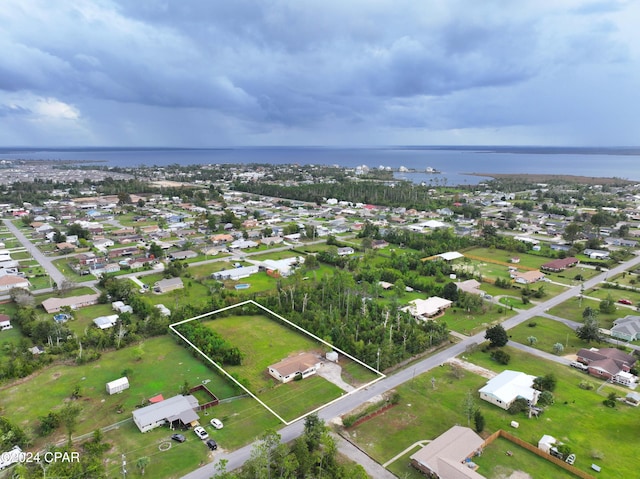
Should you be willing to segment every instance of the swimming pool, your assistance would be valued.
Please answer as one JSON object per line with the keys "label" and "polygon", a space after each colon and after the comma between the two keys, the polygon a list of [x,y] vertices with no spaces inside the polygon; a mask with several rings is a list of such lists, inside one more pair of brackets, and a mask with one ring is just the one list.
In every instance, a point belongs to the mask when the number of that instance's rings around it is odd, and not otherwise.
{"label": "swimming pool", "polygon": [[235,285],[235,289],[238,290],[248,289],[250,286],[250,284],[246,283],[242,283]]}

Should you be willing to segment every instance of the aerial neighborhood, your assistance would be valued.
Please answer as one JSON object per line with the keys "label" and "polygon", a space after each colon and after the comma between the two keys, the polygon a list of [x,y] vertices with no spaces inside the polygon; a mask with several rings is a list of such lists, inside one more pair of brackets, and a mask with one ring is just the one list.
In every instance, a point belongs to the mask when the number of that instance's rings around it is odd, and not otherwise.
{"label": "aerial neighborhood", "polygon": [[[143,477],[257,478],[256,468],[265,467],[276,477],[475,478],[636,477],[637,447],[632,428],[640,422],[637,361],[640,348],[640,184],[618,179],[530,178],[509,174],[475,185],[417,184],[395,178],[389,168],[282,165],[217,165],[79,169],[47,164],[36,178],[6,176],[0,201],[0,477]],[[281,442],[281,429],[298,422],[305,425],[295,439]],[[12,174],[34,171],[32,162],[3,163]],[[57,457],[58,461],[25,461],[25,457]],[[240,456],[246,445],[253,448],[250,456]]]}

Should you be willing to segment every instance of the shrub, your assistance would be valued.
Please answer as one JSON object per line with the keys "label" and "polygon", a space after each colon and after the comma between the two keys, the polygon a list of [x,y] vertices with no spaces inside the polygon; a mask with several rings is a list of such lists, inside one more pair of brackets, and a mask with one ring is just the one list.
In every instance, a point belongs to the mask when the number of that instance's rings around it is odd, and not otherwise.
{"label": "shrub", "polygon": [[543,407],[553,405],[555,400],[553,394],[549,391],[543,391],[540,395],[538,399],[538,404]]}
{"label": "shrub", "polygon": [[593,390],[595,386],[594,385],[594,384],[588,381],[582,380],[578,385],[579,388],[586,390]]}
{"label": "shrub", "polygon": [[531,321],[528,323],[528,327],[533,328],[537,326],[537,322],[535,321]]}
{"label": "shrub", "polygon": [[529,405],[527,400],[523,398],[517,398],[508,409],[508,412],[513,415],[527,410],[529,409]]}
{"label": "shrub", "polygon": [[500,364],[507,365],[510,361],[510,355],[500,348],[499,350],[495,350],[491,352],[490,357]]}

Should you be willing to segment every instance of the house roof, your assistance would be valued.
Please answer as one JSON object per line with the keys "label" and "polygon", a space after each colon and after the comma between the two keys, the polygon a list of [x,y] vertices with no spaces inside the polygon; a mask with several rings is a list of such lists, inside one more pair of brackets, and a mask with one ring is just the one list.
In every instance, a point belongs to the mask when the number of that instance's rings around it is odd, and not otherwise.
{"label": "house roof", "polygon": [[412,460],[427,467],[443,479],[483,478],[484,477],[463,464],[464,460],[475,453],[483,444],[484,440],[469,428],[460,426],[453,426],[410,457]]}
{"label": "house roof", "polygon": [[199,419],[195,409],[198,405],[197,399],[191,395],[184,396],[178,395],[133,411],[133,417],[140,426],[145,427],[162,420],[167,420],[171,422],[180,419],[184,424],[188,424]]}
{"label": "house roof", "polygon": [[597,349],[595,348],[589,349],[584,348],[578,351],[577,356],[591,361],[589,365],[593,364],[591,362],[606,359],[612,359],[621,368],[624,366],[630,367],[637,361],[634,357],[615,348],[605,348]]}
{"label": "house roof", "polygon": [[450,261],[464,257],[464,255],[458,252],[453,251],[455,252],[447,252],[437,255],[439,257],[446,261]]}
{"label": "house roof", "polygon": [[514,278],[517,279],[521,278],[522,279],[528,282],[532,282],[537,281],[545,277],[544,273],[541,272],[537,270],[521,272],[515,273]]}
{"label": "house roof", "polygon": [[530,401],[534,400],[536,392],[532,387],[535,376],[529,375],[521,372],[510,370],[506,370],[488,381],[486,385],[478,392],[493,396],[507,404],[513,401],[519,397],[522,397]]}
{"label": "house roof", "polygon": [[564,269],[577,263],[578,263],[578,259],[574,257],[566,257],[568,258],[557,259],[544,264],[540,267],[543,269],[548,269],[557,270]]}
{"label": "house roof", "polygon": [[30,284],[28,280],[24,278],[18,276],[10,275],[6,275],[1,277],[0,278],[0,286],[14,285],[23,284],[29,285]]}
{"label": "house roof", "polygon": [[315,354],[311,353],[302,353],[298,355],[289,357],[277,363],[270,366],[270,368],[278,372],[282,376],[288,376],[296,373],[305,371],[319,362],[319,360]]}
{"label": "house roof", "polygon": [[470,293],[477,294],[484,293],[479,288],[481,284],[480,282],[474,279],[470,279],[456,283],[455,283],[458,289],[465,292]]}
{"label": "house roof", "polygon": [[452,303],[452,301],[435,296],[425,300],[421,299],[410,301],[409,306],[402,309],[408,311],[415,316],[425,316],[429,317],[438,314],[441,310],[449,307]]}
{"label": "house roof", "polygon": [[49,298],[43,301],[42,305],[47,312],[50,312],[54,310],[62,307],[67,306],[73,307],[77,305],[91,303],[96,302],[99,296],[98,294],[86,294],[88,295],[83,295],[66,298]]}
{"label": "house roof", "polygon": [[640,316],[629,315],[623,318],[620,318],[614,321],[614,325],[611,329],[611,333],[617,332],[634,337],[635,336],[640,335]]}

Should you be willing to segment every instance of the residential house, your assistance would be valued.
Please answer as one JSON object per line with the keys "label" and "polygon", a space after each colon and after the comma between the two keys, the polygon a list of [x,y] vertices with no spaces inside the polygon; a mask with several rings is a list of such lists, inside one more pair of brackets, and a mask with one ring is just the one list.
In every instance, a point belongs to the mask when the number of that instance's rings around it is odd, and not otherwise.
{"label": "residential house", "polygon": [[613,327],[609,330],[612,337],[628,341],[640,340],[640,316],[632,315],[628,315],[624,317],[614,320]]}
{"label": "residential house", "polygon": [[314,353],[301,353],[301,354],[287,358],[279,362],[268,367],[269,374],[282,383],[290,382],[298,376],[303,379],[316,373],[318,369],[322,364],[321,360]]}
{"label": "residential house", "polygon": [[455,283],[459,291],[472,294],[484,295],[486,293],[480,289],[481,283],[473,278],[468,280],[462,281]]}
{"label": "residential house", "polygon": [[533,388],[533,384],[536,377],[525,373],[511,370],[505,370],[487,382],[486,385],[479,390],[480,398],[501,408],[507,410],[517,399],[522,398],[526,399],[530,405],[536,405],[540,391]]}
{"label": "residential house", "polygon": [[566,257],[568,258],[557,259],[546,263],[541,266],[542,270],[553,272],[559,272],[563,271],[568,268],[572,267],[578,264],[579,260],[574,257]]}
{"label": "residential house", "polygon": [[260,243],[270,246],[272,245],[279,244],[283,243],[283,238],[279,236],[273,236],[269,237],[260,239]]}
{"label": "residential house", "polygon": [[512,271],[510,275],[515,282],[519,284],[532,284],[539,281],[543,280],[545,277],[544,273],[537,270],[529,271],[522,272]]}
{"label": "residential house", "polygon": [[129,246],[125,247],[117,248],[108,250],[107,254],[109,258],[114,258],[134,255],[139,252],[139,248],[136,246]]}
{"label": "residential house", "polygon": [[485,479],[482,475],[475,471],[476,466],[470,459],[480,453],[484,444],[484,440],[470,428],[456,425],[428,443],[417,452],[410,456],[411,465],[432,479]]}
{"label": "residential house", "polygon": [[628,386],[633,386],[638,379],[630,373],[630,370],[636,362],[636,358],[616,348],[593,348],[589,349],[583,348],[577,352],[577,360],[582,363],[588,366],[588,373],[593,376],[602,378]]}
{"label": "residential house", "polygon": [[47,313],[55,313],[60,311],[64,307],[69,307],[72,309],[77,309],[86,306],[93,305],[98,303],[99,294],[88,294],[86,295],[75,296],[66,298],[50,298],[43,301],[42,305]]}
{"label": "residential house", "polygon": [[113,310],[118,312],[119,313],[132,313],[133,309],[130,305],[126,305],[123,301],[116,301],[111,303],[112,304],[112,308]]}
{"label": "residential house", "polygon": [[87,252],[85,253],[81,253],[75,256],[75,257],[80,265],[89,265],[94,264],[100,262],[100,258],[99,258],[92,252]]}
{"label": "residential house", "polygon": [[339,256],[351,255],[355,252],[353,248],[351,247],[339,247],[337,250],[338,257]]}
{"label": "residential house", "polygon": [[211,276],[213,279],[220,280],[231,280],[236,281],[240,279],[248,277],[259,272],[259,267],[256,265],[251,265],[249,266],[229,269],[213,273]]}
{"label": "residential house", "polygon": [[229,244],[229,248],[234,249],[246,249],[259,246],[258,245],[258,243],[254,241],[241,239],[238,239]]}
{"label": "residential house", "polygon": [[112,327],[116,324],[119,317],[118,315],[109,315],[107,316],[103,316],[93,319],[93,323],[99,328],[103,330],[108,329]]}
{"label": "residential house", "polygon": [[190,250],[186,250],[184,251],[174,252],[167,257],[172,260],[184,260],[194,258],[196,258],[199,254],[194,251]]}
{"label": "residential house", "polygon": [[380,239],[381,240],[373,240],[371,243],[371,247],[374,249],[381,249],[386,247],[390,244],[384,240]]}
{"label": "residential house", "polygon": [[582,252],[591,259],[604,260],[609,259],[609,252],[604,250],[586,249]]}
{"label": "residential house", "polygon": [[453,304],[452,301],[435,296],[425,300],[421,299],[417,299],[410,301],[408,306],[402,308],[402,310],[410,313],[415,318],[424,320],[432,318],[441,314]]}
{"label": "residential house", "polygon": [[4,292],[9,291],[14,288],[28,289],[31,285],[28,279],[21,277],[13,275],[8,274],[0,277],[0,291]]}
{"label": "residential house", "polygon": [[172,428],[179,427],[188,427],[196,424],[199,419],[199,417],[196,411],[199,405],[197,399],[191,395],[178,395],[133,411],[133,421],[139,429],[143,433],[168,423]]}
{"label": "residential house", "polygon": [[159,293],[165,293],[173,290],[185,288],[181,278],[177,277],[173,277],[175,278],[170,278],[161,280],[155,283],[153,288],[154,292]]}

